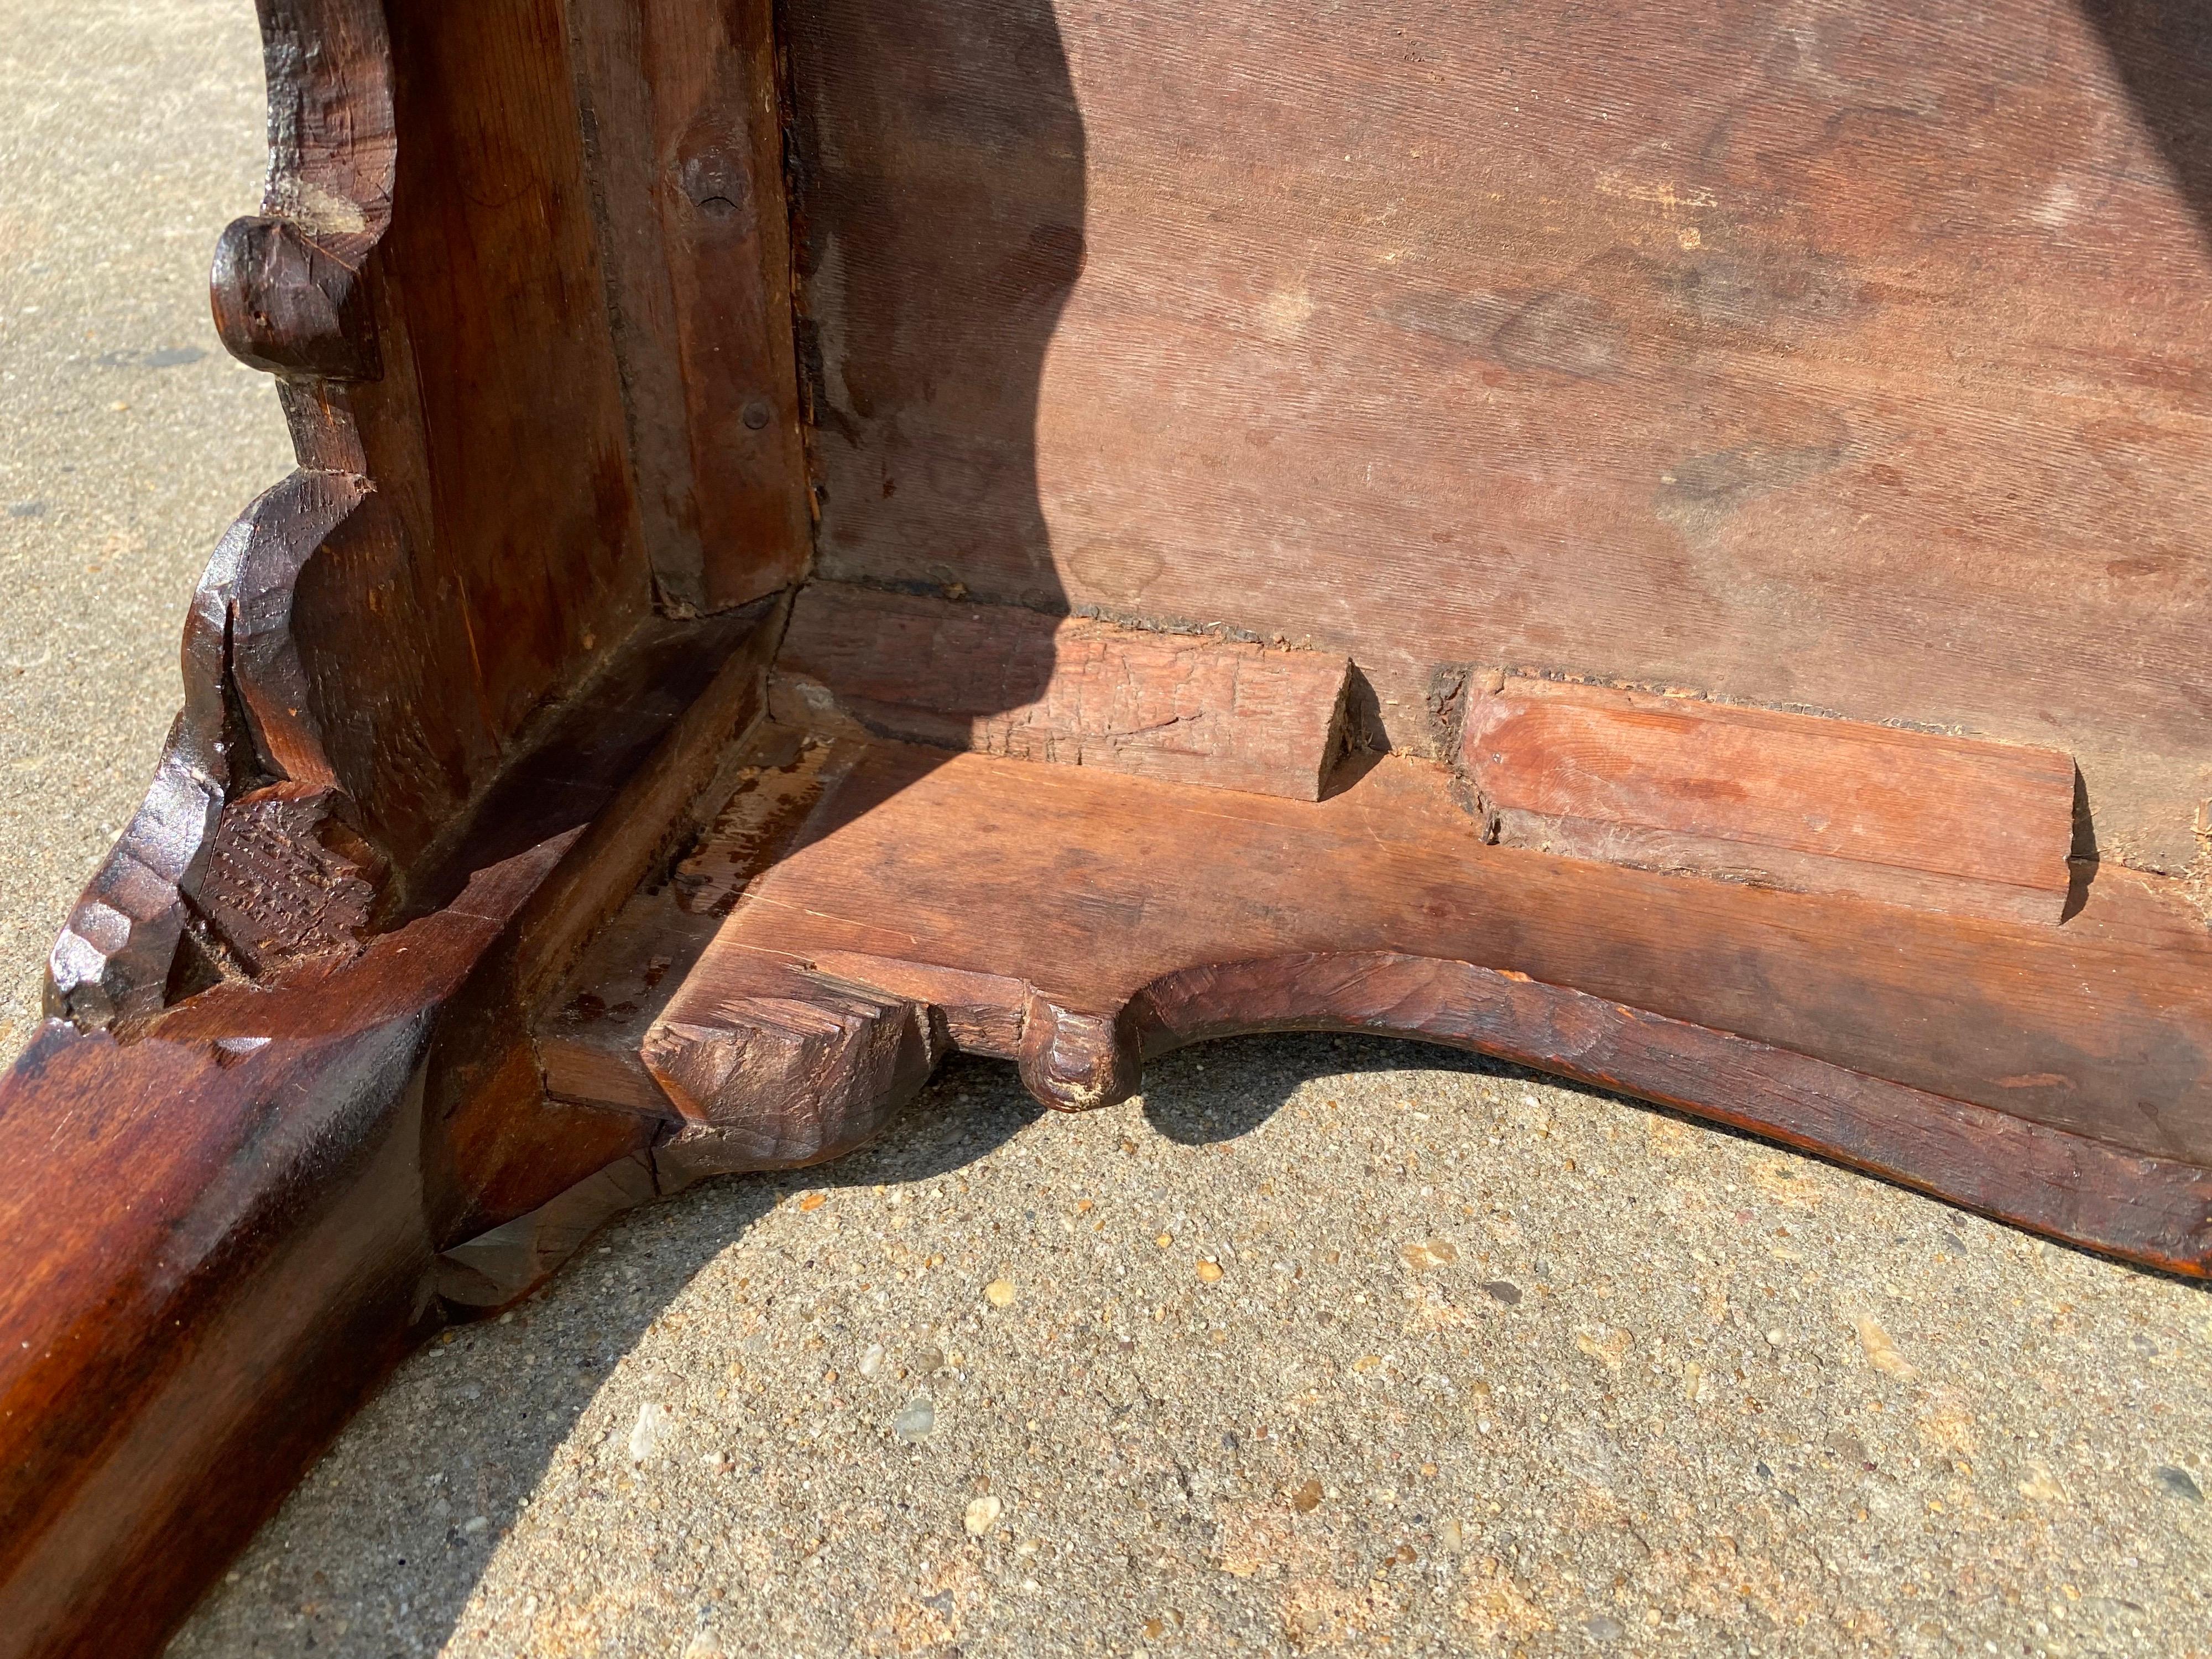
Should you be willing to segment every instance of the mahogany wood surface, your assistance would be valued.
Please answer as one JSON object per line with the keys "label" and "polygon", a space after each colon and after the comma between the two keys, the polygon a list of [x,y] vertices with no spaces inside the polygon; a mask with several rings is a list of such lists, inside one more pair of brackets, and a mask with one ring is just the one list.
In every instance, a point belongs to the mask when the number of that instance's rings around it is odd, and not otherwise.
{"label": "mahogany wood surface", "polygon": [[21,1258],[0,1297],[0,1645],[12,1653],[151,1651],[219,1562],[238,1547],[382,1373],[436,1320],[428,1284],[435,1243],[423,1198],[424,1066],[438,1014],[562,848],[558,842],[486,873],[455,904],[384,938],[353,961],[317,963],[281,988],[210,992],[135,1042],[49,1023],[0,1088],[0,1224]]}
{"label": "mahogany wood surface", "polygon": [[0,1304],[0,1654],[150,1653],[390,1366],[444,1317],[441,1290],[471,1308],[471,1285],[439,1252],[528,1215],[650,1146],[655,1130],[635,1114],[544,1098],[527,1030],[529,1010],[568,969],[586,937],[728,790],[722,768],[764,707],[766,659],[781,631],[781,607],[766,604],[714,618],[647,624],[567,702],[530,726],[507,773],[462,812],[415,882],[414,909],[362,921],[362,842],[329,817],[330,798],[282,786],[248,793],[222,808],[192,925],[210,982],[112,1033],[50,1019],[0,1086],[0,1231],[25,1255]]}
{"label": "mahogany wood surface", "polygon": [[1550,671],[1985,735],[2065,750],[2080,762],[2105,854],[2177,872],[2197,854],[2190,815],[2212,789],[2201,645],[2212,617],[2212,553],[2197,530],[2212,507],[2212,360],[2199,309],[2212,274],[2212,13],[2170,0],[1984,0],[1931,9],[1911,0],[1388,0],[1348,8],[1089,0],[812,0],[789,9],[800,147],[801,289],[816,356],[823,574],[1184,623],[1219,621],[1351,656],[1373,681],[1395,745],[1424,750],[1431,678],[1443,664]]}
{"label": "mahogany wood surface", "polygon": [[597,221],[640,512],[659,593],[674,609],[713,611],[750,601],[804,577],[811,559],[811,527],[791,325],[788,217],[783,186],[782,123],[769,0],[702,5],[690,0],[571,0],[564,9],[575,48],[592,207]]}
{"label": "mahogany wood surface", "polygon": [[[899,744],[781,766],[790,799],[811,801],[803,826],[776,809],[726,812],[717,829],[733,842],[728,918],[707,944],[698,915],[666,898],[634,901],[635,918],[605,934],[574,995],[540,1037],[564,1090],[744,1141],[766,1163],[827,1157],[884,1120],[915,1080],[896,1057],[940,1021],[950,1044],[1018,1060],[1033,1093],[1059,1107],[1098,1105],[1133,1091],[1147,1042],[1297,1023],[1443,1036],[1721,1117],[2113,1253],[2202,1273],[2212,1240],[2195,1212],[2155,1236],[2096,1221],[2148,1158],[2178,1193],[2212,1164],[2212,945],[2186,911],[2116,875],[2067,927],[1960,919],[1844,896],[1796,894],[1596,865],[1485,843],[1445,768],[1386,758],[1315,805]],[[1547,1006],[1614,1010],[1619,1055],[1586,1068],[1576,1018],[1517,1012],[1493,1044],[1446,1010],[1455,984],[1491,999],[1505,984],[1534,984]],[[2105,1194],[2075,1214],[2051,1195],[2048,1161],[1977,1153],[1981,1136],[2078,1157]],[[1156,992],[1192,973],[1253,988],[1249,1008],[1217,996],[1207,1021],[1155,1022]],[[1372,989],[1360,964],[1388,960],[1429,986],[1426,1006],[1408,1013]],[[1786,1111],[1727,1055],[1792,1071]],[[1637,1037],[1711,1061],[1629,1064]],[[1297,997],[1271,1001],[1272,963],[1297,963]],[[1905,1132],[1916,1115],[1948,1125],[1940,1143]],[[1848,1127],[1861,1102],[1888,1127]],[[715,866],[712,831],[693,865]]]}
{"label": "mahogany wood surface", "polygon": [[1514,677],[1469,700],[1462,759],[1496,838],[1509,845],[1807,890],[1840,892],[1962,914],[2057,923],[2073,887],[2075,775],[2071,758],[2056,751],[1606,688]]}
{"label": "mahogany wood surface", "polygon": [[2207,929],[2208,370],[2198,311],[2212,265],[2212,21],[2162,0],[1383,0],[1362,9],[1024,0],[260,0],[270,80],[270,186],[217,248],[210,297],[226,345],[276,379],[300,461],[222,539],[185,621],[183,708],[144,800],[51,952],[48,1022],[0,1086],[0,1211],[19,1268],[0,1295],[0,1656],[149,1653],[390,1364],[439,1321],[524,1295],[610,1214],[713,1174],[830,1158],[874,1134],[953,1048],[1011,1059],[1040,1100],[1078,1109],[1128,1094],[1149,1054],[1236,1030],[1389,1030],[1478,1049],[1702,1114],[2124,1258],[2195,1275],[2212,1266],[2212,931]]}
{"label": "mahogany wood surface", "polygon": [[817,581],[800,595],[776,668],[811,714],[842,713],[871,732],[908,741],[1312,800],[1342,750],[1348,662],[1340,655],[1275,648],[1206,634],[1169,634],[1052,616],[1014,605],[976,605]]}

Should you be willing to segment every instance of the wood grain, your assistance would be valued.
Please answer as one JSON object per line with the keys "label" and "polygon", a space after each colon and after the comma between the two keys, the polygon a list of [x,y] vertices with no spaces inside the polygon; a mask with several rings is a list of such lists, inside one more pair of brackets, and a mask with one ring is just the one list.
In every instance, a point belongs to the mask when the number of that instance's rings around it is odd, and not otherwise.
{"label": "wood grain", "polygon": [[[1078,1110],[1127,1096],[1150,1054],[1235,1030],[1372,1029],[1461,1044],[1695,1111],[2126,1259],[2199,1275],[2212,1264],[2212,933],[2155,872],[2187,866],[2212,781],[2200,647],[2212,601],[2203,294],[2212,274],[2212,23],[2188,9],[2003,0],[1935,15],[1900,0],[1170,7],[1086,0],[262,0],[271,108],[269,190],[220,246],[210,295],[228,347],[276,377],[300,462],[220,543],[186,620],[183,708],[146,798],[51,954],[51,1020],[0,1087],[0,1213],[20,1269],[0,1291],[0,1652],[147,1653],[387,1365],[442,1316],[523,1294],[608,1215],[715,1172],[812,1163],[875,1134],[951,1048],[1009,1058],[1040,1100]],[[2064,927],[2047,926],[2070,835],[2087,823],[2104,857]],[[1559,678],[1674,688],[1711,701],[1560,690]],[[1748,878],[1733,882],[1551,855],[1554,848]],[[836,730],[763,724],[772,701]]]}
{"label": "wood grain", "polygon": [[359,958],[311,962],[282,988],[216,989],[185,1005],[135,1042],[49,1022],[0,1085],[0,1224],[21,1255],[0,1298],[0,1647],[11,1655],[149,1654],[377,1380],[428,1325],[434,1223],[422,1204],[425,1066],[440,1012],[562,848],[557,842],[483,873],[453,906],[376,942]]}
{"label": "wood grain", "polygon": [[1348,663],[1340,655],[1279,649],[1213,635],[1163,634],[1003,605],[982,605],[818,582],[799,597],[776,669],[813,715],[840,712],[874,733],[940,746],[1314,801],[1341,751]]}
{"label": "wood grain", "polygon": [[289,220],[258,216],[234,221],[218,242],[210,286],[216,325],[227,349],[243,362],[267,372],[344,380],[376,380],[382,372],[373,313],[357,270]]}
{"label": "wood grain", "polygon": [[1461,757],[1495,838],[1506,844],[1651,868],[1688,871],[1799,890],[1838,892],[1966,915],[2057,923],[2070,892],[2075,775],[2070,757],[2053,751],[1601,687],[1512,677],[1473,697],[1467,710]]}
{"label": "wood grain", "polygon": [[1534,981],[1516,974],[1426,958],[1333,953],[1186,970],[1149,986],[1131,1016],[1149,1054],[1208,1037],[1257,1030],[1382,1030],[1475,1050],[1686,1110],[1902,1183],[2032,1229],[2170,1271],[2201,1277],[2212,1272],[2212,1170],[2195,1163],[2132,1155],[2091,1139],[1884,1081],[1814,1059]]}
{"label": "wood grain", "polygon": [[789,728],[769,728],[737,751],[728,793],[720,803],[706,831],[662,879],[646,881],[594,937],[560,991],[545,1001],[534,1029],[547,1093],[556,1099],[625,1109],[672,1124],[681,1118],[675,1103],[646,1066],[641,1048],[649,1030],[744,890],[788,849],[821,798],[859,759],[860,744],[805,739]]}
{"label": "wood grain", "polygon": [[[0,1224],[27,1254],[0,1310],[0,1654],[149,1653],[392,1363],[439,1322],[443,1289],[471,1308],[502,1284],[519,1295],[576,1242],[605,1170],[649,1155],[656,1127],[634,1114],[544,1099],[528,1039],[528,1009],[570,969],[584,939],[726,792],[720,769],[763,709],[766,655],[781,630],[780,605],[642,628],[572,700],[527,728],[508,772],[459,814],[405,908],[388,912],[380,869],[329,791],[271,784],[223,804],[183,911],[216,958],[206,986],[185,984],[112,1034],[50,1021],[0,1087]],[[466,1246],[533,1215],[529,1252]]]}
{"label": "wood grain", "polygon": [[802,167],[803,298],[820,345],[823,574],[1169,622],[1221,622],[1352,656],[1372,682],[1395,746],[1423,752],[1437,665],[1471,663],[1687,688],[1721,698],[1935,726],[2064,750],[2079,761],[2106,858],[2177,872],[2197,855],[2190,811],[2212,792],[2201,645],[2212,615],[2212,553],[2196,530],[2212,509],[2212,356],[2198,313],[2211,282],[2212,14],[2188,6],[1998,0],[1934,12],[1909,0],[1391,1],[1356,8],[928,0],[826,0],[791,9]]}
{"label": "wood grain", "polygon": [[621,369],[624,412],[656,583],[664,602],[679,610],[719,610],[758,599],[804,576],[811,557],[811,531],[790,313],[791,267],[772,4],[701,5],[691,0],[569,0],[566,14],[577,48],[592,194],[609,285],[610,323]]}
{"label": "wood grain", "polygon": [[[1016,1060],[1041,1100],[1079,1109],[1133,1089],[1147,988],[1196,969],[1302,957],[1408,957],[1510,976],[1766,1051],[1799,1056],[1835,1073],[1830,1110],[1847,1114],[1855,1095],[1946,1103],[1954,1122],[1984,1124],[1983,1113],[2095,1144],[2098,1166],[2118,1182],[2130,1158],[2212,1166],[2212,945],[2195,920],[2114,873],[2067,927],[1968,919],[1829,895],[1797,894],[1597,865],[1485,844],[1446,768],[1385,758],[1348,787],[1316,805],[889,744],[872,750],[816,804],[796,845],[750,884],[641,1041],[650,1068],[655,1047],[741,1028],[721,1011],[806,1000],[808,976],[935,1012],[953,1045]],[[2058,1227],[2057,1200],[1986,1200],[2008,1181],[2043,1182],[2045,1165],[2006,1173],[1998,1159],[1967,1182],[1969,1136],[1922,1166],[1903,1151],[1858,1152],[1839,1130],[1822,1150],[2118,1254],[2135,1246]],[[803,1139],[823,1091],[848,1121],[854,1069],[825,1063],[819,1083],[784,1070],[760,1083],[726,1064],[716,1073],[714,1116],[773,1143],[787,1112]],[[1717,1060],[1701,1088],[1686,1061],[1658,1097],[1749,1123],[1762,1113]],[[1514,1051],[1574,1076],[1577,1049],[1564,1038],[1547,1060],[1540,1046]],[[1813,1119],[1773,1120],[1786,1139]]]}
{"label": "wood grain", "polygon": [[618,380],[584,167],[574,64],[558,0],[457,9],[433,0],[398,0],[386,7],[397,64],[398,210],[379,249],[378,267],[404,319],[414,382],[403,448],[386,449],[380,422],[364,420],[365,471],[426,493],[427,520],[407,525],[444,600],[465,620],[472,673],[451,689],[478,707],[495,737],[504,740],[556,691],[571,686],[649,610],[652,576],[636,509]]}

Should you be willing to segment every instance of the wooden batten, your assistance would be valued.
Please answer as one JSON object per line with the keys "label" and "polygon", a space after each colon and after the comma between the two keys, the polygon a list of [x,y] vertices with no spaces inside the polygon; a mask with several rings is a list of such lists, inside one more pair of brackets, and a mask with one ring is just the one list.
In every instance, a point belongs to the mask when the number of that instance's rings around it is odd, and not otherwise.
{"label": "wooden batten", "polygon": [[2063,919],[2070,889],[2075,769],[2057,751],[1605,687],[1513,677],[1472,701],[1461,748],[1465,769],[1500,843],[1650,869],[1686,872],[1796,891],[1840,893],[1962,915],[2055,923]]}
{"label": "wooden batten", "polygon": [[777,668],[784,690],[815,718],[835,710],[881,737],[1008,757],[1091,767],[1164,781],[1199,784],[1308,801],[1319,799],[1326,774],[1340,752],[1349,661],[1339,653],[1276,648],[1206,635],[1159,633],[1003,605],[976,605],[832,583],[815,583],[800,596]]}

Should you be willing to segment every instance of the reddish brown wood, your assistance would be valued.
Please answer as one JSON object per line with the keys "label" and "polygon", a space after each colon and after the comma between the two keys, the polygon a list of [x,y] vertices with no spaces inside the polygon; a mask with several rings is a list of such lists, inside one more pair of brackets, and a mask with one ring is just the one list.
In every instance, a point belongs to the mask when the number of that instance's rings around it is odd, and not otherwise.
{"label": "reddish brown wood", "polygon": [[875,733],[945,747],[1313,800],[1341,751],[1348,662],[1328,653],[1277,649],[1207,635],[1150,632],[1003,605],[971,605],[819,582],[801,595],[777,667],[805,714],[843,714]]}
{"label": "reddish brown wood", "polygon": [[278,218],[249,217],[233,222],[219,241],[210,286],[216,326],[227,348],[241,361],[268,372],[346,380],[376,380],[383,372],[371,313],[360,274],[340,256],[324,248],[297,222]]}
{"label": "reddish brown wood", "polygon": [[217,825],[207,866],[191,892],[198,928],[188,928],[191,939],[213,958],[207,969],[259,978],[306,956],[357,950],[370,925],[386,872],[382,860],[343,816],[343,803],[329,790],[282,783],[248,792],[227,805]]}
{"label": "reddish brown wood", "polygon": [[[687,990],[653,1026],[643,1046],[644,1062],[692,1130],[733,1150],[730,1167],[786,1168],[820,1162],[862,1145],[925,1084],[941,1053],[927,1006],[811,970],[781,953],[727,949],[718,955],[708,978],[687,980]],[[712,984],[711,1005],[701,1007],[696,991]],[[785,1109],[763,1112],[762,1102],[783,1102]]]}
{"label": "reddish brown wood", "polygon": [[0,1648],[11,1654],[151,1653],[218,1565],[243,1541],[364,1395],[435,1317],[428,1288],[437,1224],[424,1205],[425,1068],[441,1033],[440,1013],[563,848],[557,841],[483,873],[452,906],[379,940],[356,960],[313,962],[278,987],[218,990],[189,1001],[132,1042],[50,1022],[0,1088],[0,1227],[21,1255],[0,1297]]}
{"label": "reddish brown wood", "polygon": [[860,744],[806,740],[786,728],[769,731],[740,752],[730,794],[697,846],[676,865],[667,880],[651,882],[636,892],[596,937],[537,1029],[537,1047],[548,1093],[556,1100],[623,1108],[672,1123],[680,1117],[674,1103],[646,1066],[641,1049],[651,1027],[746,887],[786,851],[828,787],[835,784],[860,757]]}
{"label": "reddish brown wood", "polygon": [[1430,958],[1335,953],[1182,971],[1148,987],[1131,1016],[1150,1054],[1206,1037],[1255,1030],[1381,1030],[1469,1048],[1682,1109],[1851,1165],[2048,1234],[2193,1277],[2212,1273],[2212,1171],[2198,1163],[2130,1154],[2091,1138],[1881,1080],[1805,1056],[1534,981],[1520,975]]}
{"label": "reddish brown wood", "polygon": [[1473,696],[1466,714],[1462,759],[1494,836],[1504,844],[1657,869],[1680,870],[1801,890],[1839,892],[1965,915],[2057,923],[2071,888],[2075,771],[2069,757],[2054,751],[1601,687],[1512,677]]}
{"label": "reddish brown wood", "polygon": [[[143,805],[53,948],[50,1023],[0,1089],[0,1207],[20,1268],[0,1297],[0,1654],[146,1652],[392,1358],[442,1315],[521,1295],[609,1214],[720,1170],[809,1163],[866,1139],[952,1047],[1012,1059],[1039,1099],[1080,1109],[1127,1094],[1147,1053],[1236,1029],[1367,1029],[1460,1043],[1699,1112],[2130,1260],[2203,1273],[2212,1146],[2212,936],[2204,926],[2206,385],[2197,297],[2212,272],[2212,32],[2172,9],[2007,0],[1934,15],[1897,0],[1801,6],[1389,1],[1367,9],[1109,7],[1095,0],[262,0],[273,117],[269,192],[221,245],[210,293],[225,341],[277,378],[300,461],[222,539],[186,623],[184,708]],[[1559,688],[1561,678],[1687,688],[1689,701]],[[2080,912],[2051,927],[2070,840]]]}
{"label": "reddish brown wood", "polygon": [[[2068,927],[1966,920],[1836,896],[1803,895],[1598,866],[1484,844],[1442,767],[1387,759],[1327,801],[1307,805],[977,757],[888,746],[871,752],[816,805],[798,844],[750,886],[641,1042],[646,1064],[666,1086],[676,1068],[661,1055],[707,1046],[714,1093],[684,1082],[690,1115],[746,1125],[763,1146],[806,1139],[817,1115],[848,1121],[872,1060],[845,1014],[821,1059],[756,1078],[722,1059],[769,1004],[795,1030],[811,976],[826,1009],[844,1010],[862,987],[906,1022],[909,1007],[933,1008],[955,1046],[1017,1060],[1040,1099],[1066,1108],[1102,1103],[1133,1090],[1147,988],[1194,969],[1294,958],[1415,957],[1515,976],[1702,1034],[1816,1061],[1838,1099],[1948,1101],[1959,1137],[1916,1164],[1909,1140],[1877,1154],[1840,1132],[1818,1141],[1802,1115],[1772,1120],[1772,1133],[2115,1254],[2139,1254],[2138,1241],[2058,1225],[2038,1161],[1969,1173],[1966,1150],[1995,1115],[2083,1140],[2089,1164],[2119,1182],[2133,1157],[2212,1166],[2212,944],[2192,920],[2112,876]],[[1768,1108],[1717,1062],[1701,1085],[1677,1068],[1657,1097],[1754,1126]],[[1565,1037],[1512,1053],[1574,1075],[1580,1050]],[[1624,1060],[1601,1074],[1642,1092]]]}
{"label": "reddish brown wood", "polygon": [[805,576],[811,557],[811,523],[789,313],[791,268],[778,82],[770,0],[704,6],[690,0],[569,0],[566,16],[577,46],[594,210],[599,219],[637,488],[656,580],[665,600],[679,609],[716,610],[756,599]]}
{"label": "reddish brown wood", "polygon": [[2190,811],[2212,792],[2201,646],[2212,617],[2212,552],[2197,530],[2212,505],[2211,346],[2197,311],[2212,273],[2212,16],[2191,5],[1993,0],[1931,12],[1915,0],[1390,0],[1340,9],[1232,3],[1166,9],[1097,0],[918,0],[886,28],[877,0],[813,0],[790,8],[801,163],[802,297],[818,349],[823,574],[1176,623],[1220,621],[1353,658],[1398,748],[1427,750],[1432,675],[1467,663],[1689,688],[1717,697],[1977,732],[2065,751],[2080,762],[2106,858],[2179,872],[2197,854]]}
{"label": "reddish brown wood", "polygon": [[568,969],[586,936],[727,789],[720,770],[763,708],[765,663],[781,613],[766,605],[701,621],[648,625],[569,702],[532,726],[507,772],[457,817],[447,842],[414,876],[414,915],[376,904],[382,868],[325,792],[270,785],[224,805],[175,936],[195,941],[206,986],[172,981],[173,1006],[154,1006],[115,1035],[51,1020],[0,1088],[0,1226],[30,1255],[0,1306],[0,1653],[149,1652],[392,1363],[438,1321],[441,1290],[468,1307],[488,1280],[438,1254],[586,1190],[606,1166],[648,1152],[654,1130],[635,1115],[544,1100],[527,1040],[527,1007]]}
{"label": "reddish brown wood", "polygon": [[[652,574],[638,518],[602,272],[589,207],[572,58],[559,0],[458,9],[433,0],[393,0],[385,7],[401,73],[394,77],[399,144],[394,196],[414,208],[394,216],[374,265],[405,330],[414,384],[392,388],[391,406],[362,416],[365,471],[409,488],[402,511],[407,538],[443,588],[424,602],[458,611],[465,629],[467,674],[446,663],[428,695],[465,699],[502,743],[554,693],[571,686],[648,611]],[[406,423],[387,433],[379,415]],[[332,642],[331,659],[355,659]]]}

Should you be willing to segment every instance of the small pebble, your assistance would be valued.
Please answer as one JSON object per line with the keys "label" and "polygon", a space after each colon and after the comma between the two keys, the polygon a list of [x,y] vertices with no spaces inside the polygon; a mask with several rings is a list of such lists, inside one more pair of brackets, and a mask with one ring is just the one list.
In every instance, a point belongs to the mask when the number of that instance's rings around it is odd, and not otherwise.
{"label": "small pebble", "polygon": [[985,1495],[971,1500],[966,1506],[963,1518],[964,1529],[971,1536],[981,1537],[996,1523],[1002,1513],[1003,1506],[1000,1499],[995,1495]]}
{"label": "small pebble", "polygon": [[1522,1293],[1519,1287],[1509,1281],[1500,1279],[1484,1282],[1480,1288],[1495,1301],[1507,1307],[1517,1305],[1522,1300]]}
{"label": "small pebble", "polygon": [[665,1407],[657,1402],[646,1402],[641,1407],[628,1439],[629,1455],[634,1462],[643,1463],[655,1455],[673,1427],[673,1418]]}
{"label": "small pebble", "polygon": [[1000,1309],[1010,1307],[1018,1298],[1018,1290],[1012,1281],[1001,1278],[990,1282],[985,1288],[984,1294],[987,1300],[992,1306]]}
{"label": "small pebble", "polygon": [[1901,1379],[1913,1377],[1917,1370],[1905,1358],[1879,1322],[1870,1316],[1861,1316],[1856,1322],[1856,1331],[1861,1346],[1869,1364],[1876,1370]]}
{"label": "small pebble", "polygon": [[2153,1480],[2166,1494],[2193,1502],[2203,1502],[2203,1493],[2194,1479],[2185,1469],[2172,1465],[2160,1465],[2152,1470]]}
{"label": "small pebble", "polygon": [[896,1415],[893,1425],[894,1433],[902,1441],[911,1443],[927,1437],[935,1428],[936,1416],[933,1403],[925,1396],[916,1396]]}
{"label": "small pebble", "polygon": [[1217,1282],[1223,1277],[1223,1270],[1218,1263],[1211,1260],[1201,1259],[1196,1265],[1196,1274],[1201,1281],[1210,1284]]}
{"label": "small pebble", "polygon": [[1457,1247],[1447,1239],[1436,1238],[1401,1247],[1401,1255],[1408,1267],[1419,1271],[1450,1264],[1458,1259]]}

